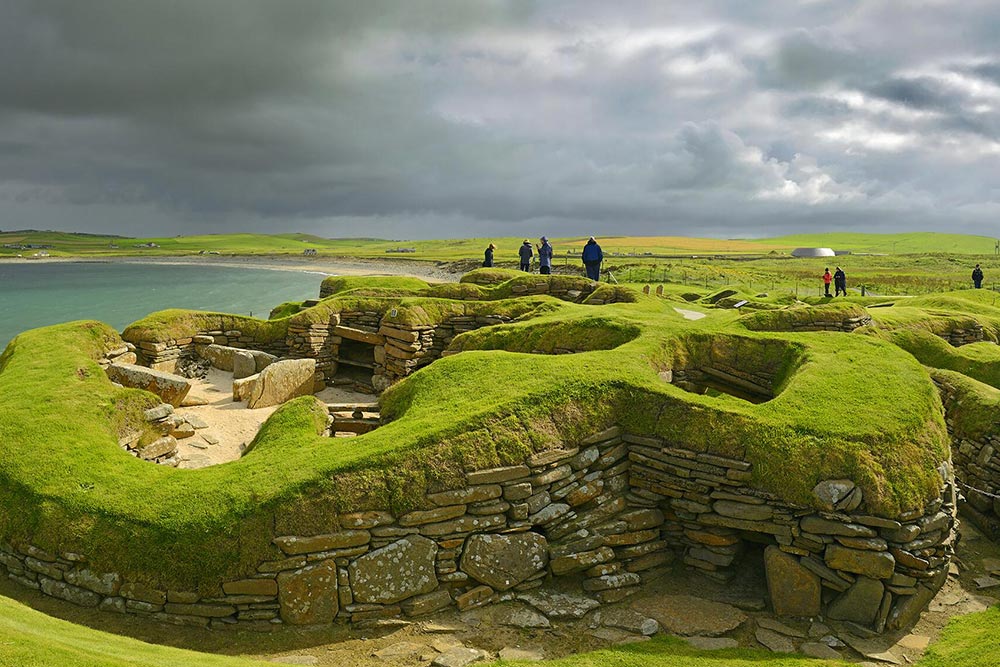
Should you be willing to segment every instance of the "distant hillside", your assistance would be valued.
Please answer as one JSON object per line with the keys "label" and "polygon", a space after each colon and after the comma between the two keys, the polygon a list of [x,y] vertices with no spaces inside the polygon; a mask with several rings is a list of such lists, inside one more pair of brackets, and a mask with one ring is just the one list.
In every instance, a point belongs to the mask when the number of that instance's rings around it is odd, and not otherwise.
{"label": "distant hillside", "polygon": [[[515,258],[523,237],[423,240],[412,241],[363,238],[328,239],[309,234],[289,233],[271,235],[247,233],[145,238],[27,230],[0,233],[0,245],[34,245],[29,251],[0,247],[0,257],[35,253],[41,245],[51,256],[178,256],[202,254],[237,255],[301,255],[307,249],[321,256],[366,257],[387,257],[441,261],[479,259],[488,243],[496,243],[497,261]],[[925,232],[895,234],[857,234],[849,233],[803,234],[761,239],[718,239],[670,236],[644,237],[599,237],[605,255],[627,257],[711,255],[786,255],[795,247],[826,247],[858,253],[910,254],[943,253],[990,256],[994,254],[995,240],[991,237]],[[588,238],[588,236],[551,239],[559,258],[580,253]],[[539,240],[533,235],[528,240],[535,245]]]}
{"label": "distant hillside", "polygon": [[803,234],[763,239],[754,242],[769,246],[800,247],[829,247],[835,250],[846,250],[857,252],[898,254],[937,253],[994,255],[996,239],[992,237],[931,232],[914,232],[893,234],[839,233]]}

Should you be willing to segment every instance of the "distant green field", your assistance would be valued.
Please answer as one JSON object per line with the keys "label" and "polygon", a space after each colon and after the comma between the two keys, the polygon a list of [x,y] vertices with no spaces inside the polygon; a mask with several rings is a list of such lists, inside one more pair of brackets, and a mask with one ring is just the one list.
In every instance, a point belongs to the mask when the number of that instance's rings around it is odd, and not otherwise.
{"label": "distant green field", "polygon": [[[306,234],[237,234],[136,238],[115,237],[57,232],[0,232],[0,244],[33,244],[54,246],[44,250],[54,256],[99,255],[133,255],[168,256],[215,252],[224,255],[300,255],[309,248],[324,256],[389,257],[430,260],[478,259],[490,241],[498,246],[497,257],[514,259],[522,237],[478,238],[409,241],[375,239],[328,239]],[[912,254],[941,253],[993,256],[995,240],[989,237],[922,232],[898,234],[854,234],[840,233],[797,235],[763,239],[717,239],[667,236],[645,237],[606,237],[599,239],[606,254],[641,258],[659,255],[786,255],[797,246],[817,246],[858,253]],[[578,254],[586,242],[587,236],[552,239],[558,255]],[[23,250],[0,248],[0,256],[22,255],[29,256],[41,249]],[[137,247],[149,243],[158,244],[156,248]],[[399,249],[412,249],[413,252],[393,253]],[[534,244],[538,239],[528,238]]]}

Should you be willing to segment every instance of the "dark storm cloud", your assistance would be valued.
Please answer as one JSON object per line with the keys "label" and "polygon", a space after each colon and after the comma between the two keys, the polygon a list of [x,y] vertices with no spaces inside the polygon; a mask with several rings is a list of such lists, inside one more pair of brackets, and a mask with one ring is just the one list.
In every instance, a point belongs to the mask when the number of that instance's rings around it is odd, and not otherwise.
{"label": "dark storm cloud", "polygon": [[610,3],[587,0],[540,2],[245,0],[138,2],[131,0],[7,0],[0,9],[0,228],[30,226],[134,233],[298,229],[331,235],[449,236],[545,228],[554,233],[666,233],[756,235],[821,227],[980,229],[997,211],[992,179],[1000,149],[1000,56],[995,49],[1000,10],[989,3],[802,2]]}

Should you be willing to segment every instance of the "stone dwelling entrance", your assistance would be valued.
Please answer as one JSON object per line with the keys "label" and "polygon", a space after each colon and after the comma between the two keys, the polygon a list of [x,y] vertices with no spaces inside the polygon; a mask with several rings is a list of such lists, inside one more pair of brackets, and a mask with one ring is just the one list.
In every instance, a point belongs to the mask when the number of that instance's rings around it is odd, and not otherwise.
{"label": "stone dwelling entrance", "polygon": [[341,339],[335,350],[335,359],[337,363],[337,370],[332,381],[333,385],[352,385],[356,390],[374,394],[373,377],[376,366],[376,350],[381,338],[378,334],[350,327],[338,326],[334,330],[335,335]]}

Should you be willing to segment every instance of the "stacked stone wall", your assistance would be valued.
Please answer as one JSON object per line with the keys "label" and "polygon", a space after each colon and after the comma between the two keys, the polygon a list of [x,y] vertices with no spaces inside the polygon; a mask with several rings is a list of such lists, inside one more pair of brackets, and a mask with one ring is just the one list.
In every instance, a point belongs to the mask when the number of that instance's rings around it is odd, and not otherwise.
{"label": "stacked stone wall", "polygon": [[825,331],[836,331],[849,333],[859,328],[872,325],[872,318],[867,314],[863,316],[849,317],[842,320],[817,321],[805,322],[792,322],[790,330],[798,332]]}
{"label": "stacked stone wall", "polygon": [[[983,434],[977,437],[963,437],[956,435],[954,419],[946,416],[946,423],[952,443],[951,447],[956,481],[962,494],[960,508],[963,514],[994,539],[1000,539],[1000,434]],[[953,388],[945,381],[935,380],[948,415],[959,408],[960,401]]]}
{"label": "stacked stone wall", "polygon": [[964,327],[959,327],[937,334],[954,347],[958,347],[963,345],[985,341],[984,330],[981,324],[974,322]]}
{"label": "stacked stone wall", "polygon": [[280,534],[273,540],[281,557],[260,563],[251,577],[223,583],[211,594],[158,589],[116,574],[91,571],[83,554],[52,554],[27,544],[0,544],[0,568],[14,581],[76,604],[174,623],[224,628],[234,625],[265,630],[281,624],[365,623],[385,618],[416,617],[452,606],[463,610],[514,598],[524,599],[552,577],[570,577],[597,605],[618,602],[640,589],[645,574],[680,555],[688,565],[725,580],[750,541],[768,543],[765,559],[773,607],[781,615],[826,617],[859,623],[877,630],[903,628],[924,608],[947,575],[954,515],[954,494],[947,465],[942,468],[942,500],[896,520],[865,514],[863,494],[849,481],[822,482],[814,493],[829,509],[821,511],[788,503],[748,486],[754,471],[747,461],[695,452],[660,439],[628,435],[613,427],[569,448],[540,452],[518,465],[468,472],[463,486],[427,494],[420,509],[398,515],[376,508],[329,517],[336,530],[325,534]]}

